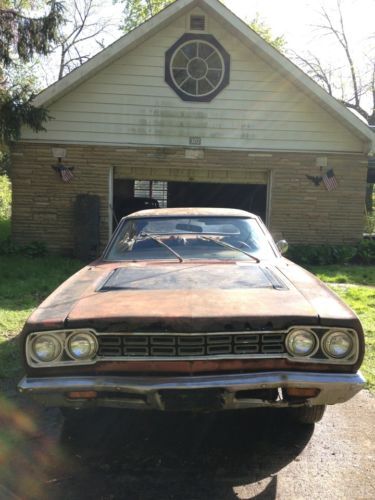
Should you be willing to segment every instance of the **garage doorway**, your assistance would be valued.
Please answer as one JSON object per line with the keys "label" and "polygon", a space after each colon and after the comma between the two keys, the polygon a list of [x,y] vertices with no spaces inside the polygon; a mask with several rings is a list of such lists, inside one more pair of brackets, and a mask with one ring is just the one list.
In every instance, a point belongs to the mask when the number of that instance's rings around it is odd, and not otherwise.
{"label": "garage doorway", "polygon": [[259,216],[266,222],[267,216],[268,192],[267,184],[258,184],[206,182],[199,182],[148,180],[113,178],[113,228],[115,228],[121,218],[135,211],[146,209],[167,207],[171,208],[182,207],[209,207],[242,209],[253,213]]}
{"label": "garage doorway", "polygon": [[188,182],[168,182],[168,207],[182,207],[186,206],[199,207],[234,208],[248,211],[260,216],[265,221],[266,216],[267,196],[267,185],[255,184],[234,184],[212,183]]}

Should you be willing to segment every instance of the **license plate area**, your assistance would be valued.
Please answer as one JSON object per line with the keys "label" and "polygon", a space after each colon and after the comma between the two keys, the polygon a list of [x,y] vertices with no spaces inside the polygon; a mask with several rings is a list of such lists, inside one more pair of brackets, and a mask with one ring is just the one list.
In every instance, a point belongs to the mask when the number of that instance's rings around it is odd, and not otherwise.
{"label": "license plate area", "polygon": [[165,411],[207,411],[220,410],[223,406],[223,389],[196,389],[192,390],[163,390],[159,392]]}

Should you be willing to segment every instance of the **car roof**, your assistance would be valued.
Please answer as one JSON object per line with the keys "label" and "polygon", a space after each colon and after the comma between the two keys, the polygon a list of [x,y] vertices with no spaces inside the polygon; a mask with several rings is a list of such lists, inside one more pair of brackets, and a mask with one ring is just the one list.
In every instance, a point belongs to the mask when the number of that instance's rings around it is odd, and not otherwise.
{"label": "car roof", "polygon": [[257,216],[247,211],[237,209],[219,208],[210,208],[183,207],[179,208],[166,208],[142,210],[128,215],[126,218],[165,217],[190,217],[201,216],[224,217],[236,217],[257,218]]}

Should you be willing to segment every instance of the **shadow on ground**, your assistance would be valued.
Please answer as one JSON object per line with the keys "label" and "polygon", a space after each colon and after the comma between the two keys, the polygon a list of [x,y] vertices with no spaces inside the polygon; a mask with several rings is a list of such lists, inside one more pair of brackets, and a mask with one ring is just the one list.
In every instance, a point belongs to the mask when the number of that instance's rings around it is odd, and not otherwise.
{"label": "shadow on ground", "polygon": [[[255,483],[270,477],[269,482],[255,499],[272,499],[276,497],[277,473],[300,454],[312,436],[313,426],[299,426],[291,422],[283,411],[261,410],[192,415],[175,413],[135,413],[117,410],[100,410],[88,417],[77,420],[63,420],[55,410],[37,410],[29,420],[25,411],[11,411],[8,416],[8,432],[3,425],[2,436],[9,449],[2,458],[3,466],[0,482],[5,491],[27,499],[96,499],[107,500],[192,499],[233,500],[237,498],[233,488]],[[16,437],[14,429],[18,426],[20,435]]]}

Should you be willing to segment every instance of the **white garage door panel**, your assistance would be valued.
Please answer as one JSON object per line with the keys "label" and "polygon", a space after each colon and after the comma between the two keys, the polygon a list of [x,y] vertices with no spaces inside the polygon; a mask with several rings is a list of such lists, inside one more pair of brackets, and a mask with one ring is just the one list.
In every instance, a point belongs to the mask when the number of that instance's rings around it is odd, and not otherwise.
{"label": "white garage door panel", "polygon": [[236,169],[193,169],[181,168],[175,169],[164,167],[145,167],[147,168],[133,167],[115,166],[114,171],[114,178],[121,179],[154,180],[188,182],[207,182],[245,184],[267,184],[269,176],[269,172],[265,170],[261,171]]}

